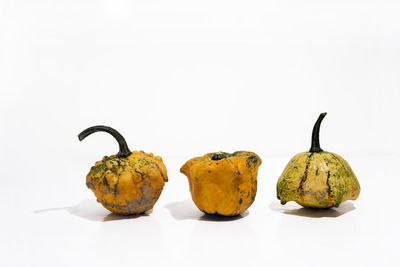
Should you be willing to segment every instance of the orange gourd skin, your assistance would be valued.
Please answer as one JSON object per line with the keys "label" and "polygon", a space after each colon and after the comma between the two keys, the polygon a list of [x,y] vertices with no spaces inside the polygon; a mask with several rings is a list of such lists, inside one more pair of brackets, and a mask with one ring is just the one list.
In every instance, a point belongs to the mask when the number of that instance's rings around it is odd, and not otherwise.
{"label": "orange gourd skin", "polygon": [[[189,183],[189,187],[193,201],[200,210],[208,214],[214,214],[228,216],[235,216],[241,214],[249,208],[255,199],[257,188],[257,176],[258,168],[262,162],[260,157],[252,152],[238,151],[231,154],[222,152],[207,154],[201,157],[197,157],[189,160],[181,167],[180,171],[187,176]],[[215,154],[224,155],[225,158],[217,160],[212,159]]]}
{"label": "orange gourd skin", "polygon": [[153,208],[161,193],[165,184],[168,180],[166,168],[161,158],[150,153],[146,153],[142,151],[134,151],[126,158],[115,156],[106,156],[92,167],[86,178],[86,186],[91,189],[97,198],[97,201],[103,205],[107,209],[114,213],[127,215],[136,214],[140,214]]}

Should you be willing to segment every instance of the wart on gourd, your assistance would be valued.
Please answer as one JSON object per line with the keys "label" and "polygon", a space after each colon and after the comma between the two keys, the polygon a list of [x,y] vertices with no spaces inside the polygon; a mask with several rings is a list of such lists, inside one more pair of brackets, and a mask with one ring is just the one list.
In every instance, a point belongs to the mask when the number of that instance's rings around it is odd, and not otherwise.
{"label": "wart on gourd", "polygon": [[350,166],[343,158],[336,154],[321,150],[319,139],[320,125],[327,113],[321,113],[315,124],[313,129],[311,147],[308,152],[300,153],[296,155],[290,160],[279,179],[277,185],[277,198],[281,200],[281,205],[293,200],[304,207],[319,208],[324,208],[337,207],[343,202],[347,200],[356,200],[360,192],[360,185]]}
{"label": "wart on gourd", "polygon": [[131,152],[123,136],[114,129],[106,126],[94,126],[85,130],[78,135],[79,141],[96,132],[101,131],[109,133],[116,139],[119,145],[119,150],[118,154],[110,156],[106,156],[100,161],[96,162],[87,175],[86,180],[87,187],[91,189],[101,204],[107,209],[115,213],[122,214],[139,214],[151,209],[159,198],[165,183],[168,181],[167,172],[162,160],[160,156],[155,156],[151,153],[146,153],[142,151],[133,151]]}

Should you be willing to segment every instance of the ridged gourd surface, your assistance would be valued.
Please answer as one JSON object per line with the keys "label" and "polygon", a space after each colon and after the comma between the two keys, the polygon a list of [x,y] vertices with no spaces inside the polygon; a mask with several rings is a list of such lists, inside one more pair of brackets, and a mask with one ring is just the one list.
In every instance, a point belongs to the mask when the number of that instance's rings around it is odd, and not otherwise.
{"label": "ridged gourd surface", "polygon": [[355,200],[358,196],[360,192],[360,185],[350,166],[343,158],[336,154],[328,152],[305,152],[294,156],[287,165],[279,179],[277,185],[277,196],[283,204],[290,201],[294,201],[305,207],[322,208],[336,207],[346,200]]}

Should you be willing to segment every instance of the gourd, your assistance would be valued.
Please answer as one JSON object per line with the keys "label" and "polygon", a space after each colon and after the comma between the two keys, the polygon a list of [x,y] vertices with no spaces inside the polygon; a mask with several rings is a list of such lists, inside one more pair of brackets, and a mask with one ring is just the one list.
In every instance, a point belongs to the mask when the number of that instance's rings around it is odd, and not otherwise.
{"label": "gourd", "polygon": [[323,151],[320,146],[319,139],[320,124],[327,113],[321,113],[313,128],[312,137],[312,144],[309,152],[300,153],[294,156],[287,165],[277,183],[277,198],[284,204],[290,201],[294,201],[305,207],[316,208],[324,208],[337,207],[343,202],[347,200],[356,200],[360,193],[360,185],[349,164],[341,157],[334,153]]}
{"label": "gourd", "polygon": [[249,208],[255,199],[257,188],[257,176],[258,168],[262,162],[260,157],[252,152],[238,151],[231,154],[224,152],[208,153],[201,157],[196,157],[189,160],[181,167],[180,171],[187,176],[189,184],[190,193],[195,204],[200,210],[208,214],[231,216],[239,215]]}
{"label": "gourd", "polygon": [[118,154],[104,157],[101,161],[97,161],[86,176],[86,184],[88,188],[92,190],[96,197],[98,202],[102,204],[105,208],[115,213],[128,215],[133,214],[140,214],[153,208],[161,193],[165,184],[168,180],[166,168],[161,158],[150,153],[146,153],[142,151],[130,151],[124,137],[113,128],[105,126],[93,126],[81,132],[78,136],[79,140],[81,141],[93,133],[100,131],[106,132],[112,135],[117,141],[119,145],[119,150]]}

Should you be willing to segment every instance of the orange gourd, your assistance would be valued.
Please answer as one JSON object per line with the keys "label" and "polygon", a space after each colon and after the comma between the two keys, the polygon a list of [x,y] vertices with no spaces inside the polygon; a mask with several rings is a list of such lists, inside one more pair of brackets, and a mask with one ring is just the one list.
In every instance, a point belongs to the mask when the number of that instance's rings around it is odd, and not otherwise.
{"label": "orange gourd", "polygon": [[161,158],[150,153],[146,153],[142,151],[130,151],[124,138],[115,129],[105,126],[94,126],[85,130],[78,135],[80,141],[93,133],[100,131],[106,132],[112,135],[118,142],[120,150],[117,155],[105,156],[101,161],[97,161],[86,176],[86,186],[91,189],[97,198],[97,201],[102,204],[105,208],[115,213],[128,215],[133,214],[140,214],[153,208],[161,193],[165,184],[168,180],[166,168]]}
{"label": "orange gourd", "polygon": [[231,154],[223,152],[214,153],[210,153],[203,156],[194,158],[189,160],[181,167],[180,171],[188,177],[190,191],[193,201],[200,210],[208,214],[214,214],[228,216],[233,216],[241,214],[248,209],[255,199],[257,188],[257,176],[258,168],[262,162],[260,157],[252,152],[238,151]]}

